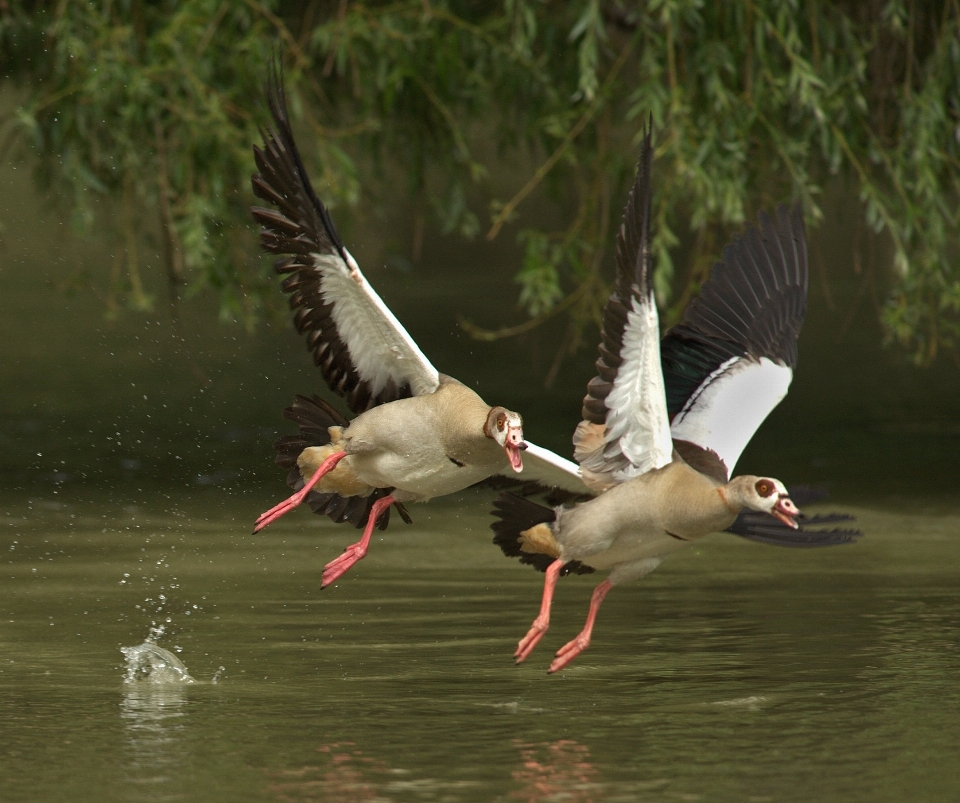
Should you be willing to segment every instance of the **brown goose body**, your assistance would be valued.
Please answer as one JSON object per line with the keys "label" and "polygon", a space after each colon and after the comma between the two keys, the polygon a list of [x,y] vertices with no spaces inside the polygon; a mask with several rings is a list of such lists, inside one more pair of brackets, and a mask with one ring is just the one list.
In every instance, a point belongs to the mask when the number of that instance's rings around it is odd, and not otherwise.
{"label": "brown goose body", "polygon": [[637,578],[653,569],[663,557],[708,534],[724,530],[732,524],[739,511],[726,502],[720,485],[679,459],[662,468],[653,470],[613,487],[595,499],[568,509],[559,509],[552,530],[564,561],[575,560],[594,569],[611,569],[610,580],[615,583]]}
{"label": "brown goose body", "polygon": [[353,419],[349,426],[339,432],[331,432],[331,445],[305,449],[297,463],[306,482],[325,459],[338,450],[348,455],[314,487],[319,491],[336,493],[341,496],[366,496],[377,488],[394,488],[391,494],[397,502],[420,502],[461,490],[496,473],[509,470],[509,463],[503,448],[484,431],[492,409],[471,389],[446,377],[433,393],[398,400],[372,408]]}

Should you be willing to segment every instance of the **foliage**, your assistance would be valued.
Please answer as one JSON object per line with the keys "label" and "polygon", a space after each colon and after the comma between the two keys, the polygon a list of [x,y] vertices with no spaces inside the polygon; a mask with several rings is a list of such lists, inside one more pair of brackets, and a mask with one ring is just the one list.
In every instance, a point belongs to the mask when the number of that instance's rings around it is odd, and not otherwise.
{"label": "foliage", "polygon": [[[641,129],[651,115],[657,140],[655,248],[659,297],[671,319],[695,290],[729,231],[761,207],[792,196],[802,200],[812,223],[819,219],[822,187],[833,175],[847,176],[858,187],[865,223],[889,241],[893,267],[883,318],[889,333],[923,363],[960,344],[960,3],[899,0],[829,3],[822,0],[649,0],[644,3],[542,0],[398,0],[394,2],[223,0],[56,2],[0,1],[0,71],[30,83],[34,94],[15,116],[0,123],[0,149],[14,135],[28,135],[41,157],[42,172],[82,225],[92,225],[98,193],[119,202],[114,228],[124,245],[127,297],[136,307],[150,304],[138,274],[135,236],[153,214],[164,245],[170,286],[219,291],[225,314],[255,319],[267,285],[253,254],[246,219],[250,150],[263,115],[259,89],[276,42],[283,53],[295,114],[315,133],[313,158],[324,198],[333,205],[358,203],[361,168],[367,192],[395,195],[388,179],[402,169],[415,214],[412,250],[417,258],[424,218],[431,213],[445,230],[473,237],[490,220],[486,237],[497,238],[505,225],[515,226],[526,253],[516,278],[530,322],[501,332],[471,331],[486,338],[528,330],[552,315],[569,315],[564,349],[574,348],[608,292],[599,270],[611,248]],[[492,199],[495,168],[506,160],[537,163],[509,199]],[[565,224],[548,231],[523,218],[524,201],[537,190],[556,202]],[[672,255],[681,235],[692,235],[695,248],[688,272],[676,276]]]}

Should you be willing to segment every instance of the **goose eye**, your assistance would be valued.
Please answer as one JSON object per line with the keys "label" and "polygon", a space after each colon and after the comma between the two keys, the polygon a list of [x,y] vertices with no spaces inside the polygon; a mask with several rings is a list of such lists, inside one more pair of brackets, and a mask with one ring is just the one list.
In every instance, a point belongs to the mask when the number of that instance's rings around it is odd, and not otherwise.
{"label": "goose eye", "polygon": [[758,494],[762,497],[767,497],[772,494],[774,489],[772,484],[766,480],[759,480],[755,487]]}
{"label": "goose eye", "polygon": [[497,420],[497,427],[498,431],[503,431],[505,424],[505,417],[499,416]]}

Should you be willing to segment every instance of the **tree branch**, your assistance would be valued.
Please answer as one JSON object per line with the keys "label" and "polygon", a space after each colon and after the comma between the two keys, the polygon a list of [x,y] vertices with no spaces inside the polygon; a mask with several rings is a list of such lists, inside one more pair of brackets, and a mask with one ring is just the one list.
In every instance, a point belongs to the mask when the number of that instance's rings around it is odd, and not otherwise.
{"label": "tree branch", "polygon": [[537,170],[534,175],[527,183],[499,212],[486,236],[487,241],[495,239],[504,224],[517,207],[537,186],[552,169],[598,111],[605,96],[605,92],[616,78],[633,48],[634,39],[630,39],[614,63],[594,101],[573,127],[569,131],[560,145],[554,152]]}

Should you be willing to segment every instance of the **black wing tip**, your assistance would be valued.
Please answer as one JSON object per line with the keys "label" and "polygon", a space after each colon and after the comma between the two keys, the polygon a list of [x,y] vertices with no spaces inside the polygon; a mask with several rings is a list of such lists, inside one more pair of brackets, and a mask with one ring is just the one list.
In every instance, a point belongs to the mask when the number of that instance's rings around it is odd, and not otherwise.
{"label": "black wing tip", "polygon": [[[270,63],[264,85],[264,94],[273,122],[274,128],[260,131],[265,145],[263,149],[254,146],[254,155],[260,165],[270,151],[270,140],[279,143],[290,158],[301,189],[318,214],[326,235],[345,263],[349,264],[344,244],[326,207],[319,198],[314,190],[295,139],[289,117],[284,77],[280,55],[275,53]],[[255,174],[254,181],[258,178],[260,174]]]}
{"label": "black wing tip", "polygon": [[835,530],[814,532],[792,531],[794,534],[774,532],[769,533],[761,532],[733,533],[744,539],[773,546],[802,549],[831,547],[857,543],[864,534],[859,530],[852,530],[835,529]]}
{"label": "black wing tip", "polygon": [[[845,513],[816,514],[801,518],[799,530],[789,527],[765,513],[744,509],[727,531],[745,539],[770,545],[797,548],[812,548],[836,546],[855,543],[865,535],[861,530],[840,528],[826,530],[814,529],[837,523],[855,521],[855,517]],[[821,485],[792,484],[787,487],[790,498],[800,507],[823,501],[829,497],[827,489]]]}
{"label": "black wing tip", "polygon": [[652,139],[653,135],[652,114],[651,114],[646,134],[644,138],[640,157],[643,167],[643,173],[640,186],[641,194],[641,218],[642,222],[641,245],[641,258],[637,261],[643,264],[637,268],[643,270],[643,276],[637,277],[639,286],[639,280],[644,281],[643,290],[649,297],[653,291],[653,267],[650,230],[651,226],[652,188],[652,170],[653,150]]}
{"label": "black wing tip", "polygon": [[[652,183],[651,179],[653,148],[653,117],[650,113],[641,144],[634,181],[625,206],[618,239],[618,251],[622,251],[622,261],[618,259],[618,290],[622,300],[629,299],[632,284],[648,297],[653,287],[653,275],[650,246],[650,219],[652,200]],[[630,264],[633,270],[624,270]]]}
{"label": "black wing tip", "polygon": [[284,77],[280,55],[275,51],[270,60],[264,87],[264,92],[271,114],[276,124],[289,131],[289,120],[287,111],[285,85]]}
{"label": "black wing tip", "polygon": [[735,521],[726,531],[748,540],[770,545],[797,548],[815,548],[837,546],[855,543],[865,535],[860,529],[832,529],[828,530],[808,529],[834,523],[856,520],[853,516],[841,513],[820,514],[804,520],[798,530],[794,529],[778,521],[767,514],[754,511],[745,510],[740,513]]}
{"label": "black wing tip", "polygon": [[754,359],[766,358],[792,369],[796,369],[798,337],[805,317],[809,270],[802,207],[798,201],[790,205],[778,204],[772,213],[764,209],[723,247],[721,259],[714,264],[698,295],[685,310],[682,323],[667,334],[685,330],[710,339],[734,343]]}
{"label": "black wing tip", "polygon": [[551,523],[556,517],[555,511],[512,493],[504,492],[498,495],[494,501],[494,509],[490,512],[497,519],[491,525],[494,534],[493,541],[507,557],[518,557],[521,563],[531,565],[542,573],[556,559],[548,555],[524,552],[520,546],[520,533],[540,523]]}

